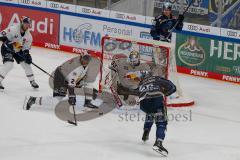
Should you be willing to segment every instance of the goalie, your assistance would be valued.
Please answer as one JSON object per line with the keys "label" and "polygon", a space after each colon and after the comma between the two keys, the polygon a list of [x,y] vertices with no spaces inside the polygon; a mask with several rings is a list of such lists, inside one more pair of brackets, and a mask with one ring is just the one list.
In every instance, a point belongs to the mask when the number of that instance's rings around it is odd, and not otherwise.
{"label": "goalie", "polygon": [[[77,87],[81,88],[84,84],[84,79],[86,75],[88,68],[89,63],[91,59],[90,55],[82,55],[84,56],[80,56],[80,58],[76,58],[72,59],[60,66],[56,69],[54,74],[53,81],[54,88],[53,89],[53,96],[45,97],[33,97],[31,96],[26,98],[24,106],[24,109],[29,110],[30,110],[33,104],[39,105],[42,106],[42,105],[47,106],[56,106],[67,94],[67,90],[68,92],[68,103],[73,106],[76,105],[76,96],[74,92],[74,88]],[[87,107],[93,109],[99,108],[91,103],[92,98],[93,100],[97,97],[96,91],[93,90],[93,95],[94,96],[90,97],[85,96],[85,103],[84,107]]]}
{"label": "goalie", "polygon": [[139,92],[138,87],[139,87],[139,83],[144,76],[149,72],[150,72],[150,67],[148,64],[140,62],[140,56],[139,52],[135,51],[133,51],[129,54],[129,58],[125,58],[113,59],[113,60],[110,67],[109,67],[112,71],[112,79],[114,79],[113,84],[113,85],[116,90],[118,94],[118,95],[123,96],[123,100],[132,104],[132,105],[135,104],[135,101],[132,101],[130,95],[137,96],[139,96]]}

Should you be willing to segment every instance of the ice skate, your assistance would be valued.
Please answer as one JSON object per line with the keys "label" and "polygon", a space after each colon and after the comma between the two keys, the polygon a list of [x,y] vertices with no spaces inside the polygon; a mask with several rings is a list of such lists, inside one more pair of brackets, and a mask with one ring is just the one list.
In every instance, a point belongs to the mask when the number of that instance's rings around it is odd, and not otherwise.
{"label": "ice skate", "polygon": [[144,132],[142,137],[142,141],[146,142],[149,138],[149,136],[150,130],[148,129],[144,129]]}
{"label": "ice skate", "polygon": [[153,148],[153,150],[159,153],[164,156],[167,156],[168,154],[168,153],[167,149],[163,147],[162,142],[162,140],[158,140],[160,139],[156,140],[152,148]]}
{"label": "ice skate", "polygon": [[40,87],[39,86],[34,80],[32,81],[30,81],[31,86],[36,89]]}
{"label": "ice skate", "polygon": [[35,102],[36,101],[36,97],[28,96],[30,97],[26,97],[24,103],[23,109],[28,110],[30,110],[32,106]]}

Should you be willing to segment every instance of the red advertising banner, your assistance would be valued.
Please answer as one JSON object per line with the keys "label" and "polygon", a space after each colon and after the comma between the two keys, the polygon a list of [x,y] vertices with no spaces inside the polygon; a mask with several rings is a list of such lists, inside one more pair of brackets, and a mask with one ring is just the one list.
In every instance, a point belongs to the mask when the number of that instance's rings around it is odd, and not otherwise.
{"label": "red advertising banner", "polygon": [[14,7],[4,6],[0,6],[0,30],[2,30],[11,25],[14,23],[19,23],[21,16],[27,16],[31,18],[32,20],[32,28],[30,29],[33,37],[33,44],[39,46],[45,46],[47,42],[49,44],[53,44],[57,45],[59,42],[59,15],[55,13],[51,13],[42,11],[27,9]]}

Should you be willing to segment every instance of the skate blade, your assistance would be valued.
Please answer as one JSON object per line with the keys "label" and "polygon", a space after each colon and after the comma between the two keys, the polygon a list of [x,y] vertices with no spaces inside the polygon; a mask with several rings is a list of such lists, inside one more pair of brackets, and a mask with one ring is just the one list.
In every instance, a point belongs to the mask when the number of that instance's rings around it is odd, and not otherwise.
{"label": "skate blade", "polygon": [[158,151],[160,150],[154,147],[152,149],[158,153],[165,157],[167,157],[168,153],[167,153],[163,151]]}

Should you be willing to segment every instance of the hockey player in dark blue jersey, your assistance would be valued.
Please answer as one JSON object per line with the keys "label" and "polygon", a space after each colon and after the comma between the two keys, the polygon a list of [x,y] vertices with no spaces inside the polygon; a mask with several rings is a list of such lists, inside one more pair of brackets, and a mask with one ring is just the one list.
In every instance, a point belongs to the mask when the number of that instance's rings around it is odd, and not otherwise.
{"label": "hockey player in dark blue jersey", "polygon": [[165,133],[168,122],[167,117],[167,109],[165,103],[165,96],[169,96],[170,95],[176,91],[176,86],[170,81],[161,77],[157,76],[149,76],[147,77],[139,83],[140,101],[140,109],[147,114],[146,115],[144,126],[144,132],[142,138],[144,142],[148,140],[150,131],[153,124],[155,121],[156,127],[156,140],[153,146],[153,150],[163,155],[163,156],[167,156],[168,152],[166,148],[163,147],[162,143],[165,137]]}
{"label": "hockey player in dark blue jersey", "polygon": [[184,17],[181,13],[177,18],[172,15],[172,7],[169,3],[165,3],[163,6],[163,11],[161,15],[157,16],[153,19],[153,22],[150,33],[154,40],[157,40],[170,42],[171,40],[171,33],[173,28],[177,30],[181,31],[183,27],[183,23]]}

